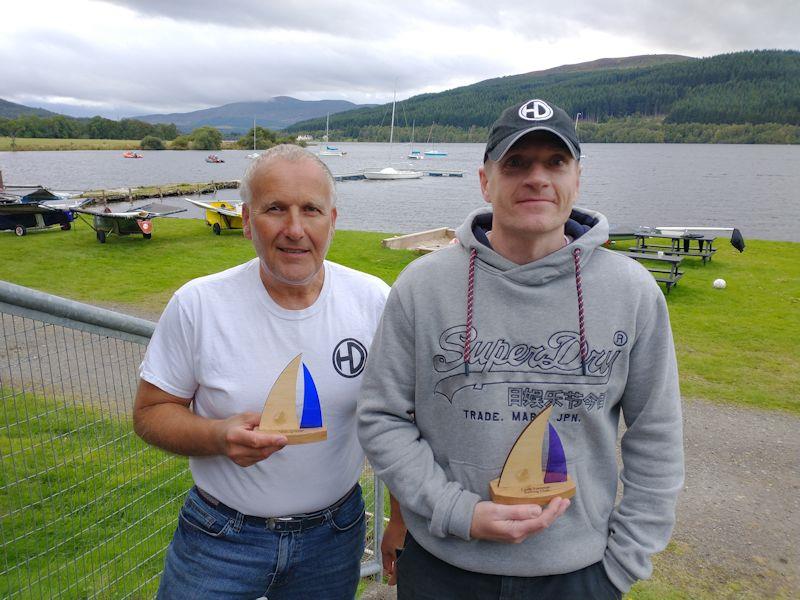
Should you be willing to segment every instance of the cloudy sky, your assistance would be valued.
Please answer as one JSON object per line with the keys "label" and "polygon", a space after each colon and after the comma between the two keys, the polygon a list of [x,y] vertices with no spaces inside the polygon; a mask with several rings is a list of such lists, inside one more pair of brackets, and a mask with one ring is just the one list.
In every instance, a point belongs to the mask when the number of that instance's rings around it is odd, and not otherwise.
{"label": "cloudy sky", "polygon": [[334,1],[324,0],[14,0],[4,2],[0,15],[0,98],[78,116],[100,114],[111,118],[157,112],[182,112],[239,101],[260,100],[283,94],[306,100],[343,99],[358,103],[390,101],[395,87],[399,99],[425,92],[435,92],[486,79],[608,57],[669,53],[700,57],[740,50],[769,48],[800,49],[800,0],[577,0],[561,3],[505,0]]}

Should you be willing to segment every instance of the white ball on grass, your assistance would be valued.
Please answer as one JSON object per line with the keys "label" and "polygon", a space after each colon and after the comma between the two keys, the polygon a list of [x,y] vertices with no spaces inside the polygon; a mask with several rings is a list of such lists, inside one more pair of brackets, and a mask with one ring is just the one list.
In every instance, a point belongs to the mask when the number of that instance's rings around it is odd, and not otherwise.
{"label": "white ball on grass", "polygon": [[715,279],[713,283],[713,287],[717,289],[722,289],[726,288],[726,282],[724,279],[718,278],[719,279]]}

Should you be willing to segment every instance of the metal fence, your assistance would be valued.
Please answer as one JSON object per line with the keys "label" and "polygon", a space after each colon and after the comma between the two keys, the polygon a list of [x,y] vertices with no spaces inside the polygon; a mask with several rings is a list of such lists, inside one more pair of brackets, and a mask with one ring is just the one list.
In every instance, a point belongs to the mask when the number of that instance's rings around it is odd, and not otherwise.
{"label": "metal fence", "polygon": [[[154,326],[151,322],[52,296],[0,281],[0,533],[0,598],[151,598],[155,595],[165,550],[176,525],[178,512],[191,481],[187,460],[145,445],[132,431],[130,414],[137,383],[137,369]],[[369,519],[367,549],[362,560],[362,577],[380,572],[379,542],[383,523],[383,505],[383,488],[367,466],[361,480]]]}

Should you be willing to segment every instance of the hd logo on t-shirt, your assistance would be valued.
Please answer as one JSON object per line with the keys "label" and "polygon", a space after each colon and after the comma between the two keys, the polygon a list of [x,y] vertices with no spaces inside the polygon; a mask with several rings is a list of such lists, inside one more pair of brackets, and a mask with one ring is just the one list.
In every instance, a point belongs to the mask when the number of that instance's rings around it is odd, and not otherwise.
{"label": "hd logo on t-shirt", "polygon": [[338,343],[333,352],[332,359],[333,365],[338,374],[346,378],[354,378],[361,374],[365,366],[367,357],[367,350],[363,343],[353,338],[346,338]]}

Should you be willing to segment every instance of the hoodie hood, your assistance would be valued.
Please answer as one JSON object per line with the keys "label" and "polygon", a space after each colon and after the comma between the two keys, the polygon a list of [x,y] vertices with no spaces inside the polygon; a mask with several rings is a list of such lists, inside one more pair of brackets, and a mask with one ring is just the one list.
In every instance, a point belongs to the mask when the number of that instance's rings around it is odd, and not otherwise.
{"label": "hoodie hood", "polygon": [[[469,256],[467,277],[466,320],[467,331],[471,331],[473,326],[475,295],[475,268],[479,261],[495,276],[502,276],[519,285],[539,286],[567,274],[574,277],[577,303],[576,319],[580,338],[579,348],[582,368],[585,375],[588,352],[581,272],[582,265],[588,261],[594,249],[608,240],[608,224],[606,218],[599,213],[574,208],[564,228],[574,239],[559,250],[529,263],[519,265],[503,257],[492,249],[486,234],[491,228],[491,209],[483,208],[472,213],[457,231],[457,237]],[[464,345],[463,354],[465,375],[469,375],[469,367],[471,356],[471,339],[467,338]]]}
{"label": "hoodie hood", "polygon": [[484,207],[472,212],[456,231],[457,238],[468,254],[475,250],[477,259],[481,266],[522,285],[543,285],[556,278],[565,275],[573,276],[575,270],[574,249],[580,249],[580,263],[583,264],[589,260],[594,250],[608,240],[608,222],[605,216],[597,212],[580,208],[573,208],[569,219],[565,225],[566,234],[575,239],[571,243],[555,252],[530,263],[519,265],[505,258],[492,249],[490,245],[480,239],[486,232],[491,230],[492,207]]}

